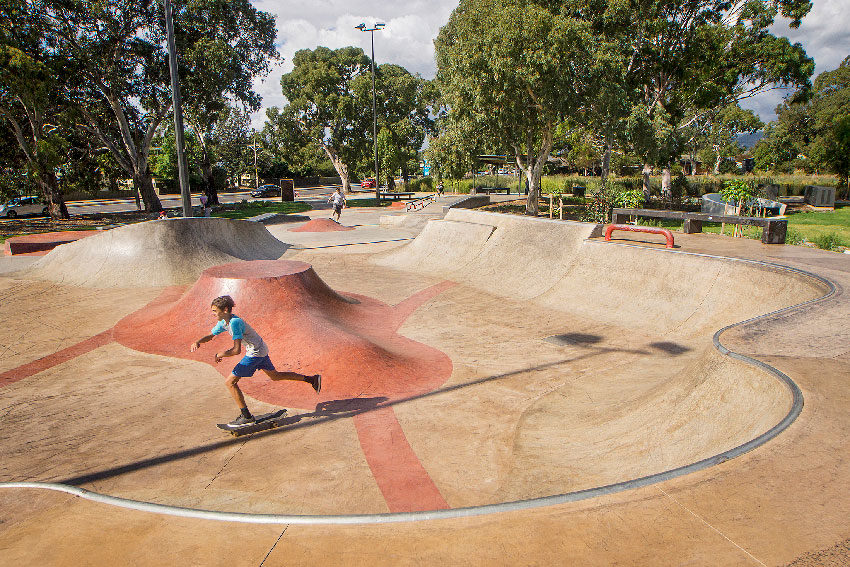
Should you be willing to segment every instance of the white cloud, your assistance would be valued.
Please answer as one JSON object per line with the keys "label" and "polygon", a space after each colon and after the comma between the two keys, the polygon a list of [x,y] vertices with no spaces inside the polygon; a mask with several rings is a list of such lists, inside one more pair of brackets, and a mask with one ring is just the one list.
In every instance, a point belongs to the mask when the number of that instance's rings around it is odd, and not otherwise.
{"label": "white cloud", "polygon": [[[436,70],[433,51],[433,41],[457,4],[459,0],[418,0],[390,3],[361,0],[314,0],[308,4],[267,0],[253,0],[254,6],[275,16],[278,32],[278,49],[285,60],[261,81],[257,81],[256,88],[263,98],[263,108],[253,116],[253,127],[261,128],[267,107],[284,105],[285,101],[280,92],[280,76],[292,69],[292,57],[298,49],[313,49],[320,45],[335,49],[350,45],[362,47],[366,53],[371,52],[369,35],[353,28],[360,23],[385,22],[387,28],[375,34],[375,56],[377,63],[395,63],[426,78],[432,78]],[[772,29],[773,33],[788,37],[792,43],[800,42],[816,63],[815,74],[836,68],[850,52],[850,11],[846,0],[814,0],[814,7],[797,30],[789,29],[787,20],[778,21]],[[774,90],[745,101],[742,105],[755,111],[766,121],[775,119],[774,109],[787,93],[780,90]]]}
{"label": "white cloud", "polygon": [[[799,28],[791,29],[788,25],[789,20],[779,19],[771,30],[775,35],[787,37],[793,43],[800,43],[816,64],[815,73],[812,80],[820,73],[835,69],[850,53],[850,10],[847,0],[814,0],[814,5],[810,13],[803,19]],[[762,120],[766,122],[776,119],[775,108],[789,92],[778,90],[774,90],[753,98],[742,103],[743,107],[751,109],[761,116]]]}

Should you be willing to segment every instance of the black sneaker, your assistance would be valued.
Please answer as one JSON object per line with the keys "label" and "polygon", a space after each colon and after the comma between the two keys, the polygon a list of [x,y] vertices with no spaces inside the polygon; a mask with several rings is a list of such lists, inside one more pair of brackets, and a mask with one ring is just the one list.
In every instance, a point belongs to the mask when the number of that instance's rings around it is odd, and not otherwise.
{"label": "black sneaker", "polygon": [[311,376],[309,382],[313,388],[317,392],[315,393],[320,393],[321,389],[321,375],[319,374]]}
{"label": "black sneaker", "polygon": [[247,418],[240,414],[237,418],[227,424],[231,428],[238,428],[254,424],[255,420],[253,417]]}

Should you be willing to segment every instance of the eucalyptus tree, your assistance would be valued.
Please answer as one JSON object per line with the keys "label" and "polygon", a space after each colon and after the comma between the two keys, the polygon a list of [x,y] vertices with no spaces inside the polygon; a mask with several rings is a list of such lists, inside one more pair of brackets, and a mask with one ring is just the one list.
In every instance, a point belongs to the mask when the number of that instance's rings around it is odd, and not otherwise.
{"label": "eucalyptus tree", "polygon": [[314,50],[298,50],[293,59],[294,69],[281,77],[282,92],[288,102],[282,113],[302,138],[325,152],[341,179],[344,191],[349,193],[352,169],[369,149],[367,133],[371,127],[371,95],[366,99],[360,90],[355,90],[354,83],[357,79],[370,71],[370,61],[361,48],[348,47],[332,50],[326,47],[318,47]]}
{"label": "eucalyptus tree", "polygon": [[[385,163],[382,168],[390,183],[393,173],[400,170],[405,181],[408,181],[410,174],[407,164],[418,159],[418,153],[427,135],[433,130],[434,121],[430,114],[430,109],[434,96],[430,83],[417,75],[413,75],[403,67],[395,64],[383,64],[376,69],[376,98],[378,102],[379,142],[379,154],[383,153]],[[368,100],[371,95],[371,79],[365,75],[355,81],[354,88],[358,92],[358,100]]]}
{"label": "eucalyptus tree", "polygon": [[152,0],[114,0],[110,2],[57,1],[46,3],[47,17],[51,19],[53,39],[58,50],[76,71],[63,86],[79,117],[80,127],[97,139],[134,183],[147,211],[160,211],[162,207],[153,185],[149,165],[149,155],[153,138],[171,108],[168,72],[163,37],[161,6]]}
{"label": "eucalyptus tree", "polygon": [[563,117],[576,114],[587,97],[589,84],[586,73],[594,42],[590,26],[579,18],[562,14],[555,3],[518,0],[462,0],[435,40],[435,54],[438,68],[437,79],[449,111],[459,117],[454,124],[469,123],[493,144],[512,148],[516,162],[526,176],[529,188],[526,212],[531,215],[538,214],[541,174],[551,152],[556,125]]}
{"label": "eucalyptus tree", "polygon": [[261,98],[253,89],[254,80],[269,73],[271,63],[280,58],[274,44],[276,33],[274,19],[270,14],[256,10],[248,0],[192,0],[181,7],[178,3],[179,31],[182,47],[179,67],[184,98],[185,115],[197,141],[199,153],[198,165],[204,190],[212,204],[217,204],[218,200],[213,168],[217,158],[218,138],[216,130],[217,124],[228,116],[233,105],[239,105],[251,112],[260,107]]}
{"label": "eucalyptus tree", "polygon": [[57,168],[67,160],[65,149],[68,143],[57,123],[65,109],[60,93],[62,84],[68,77],[70,71],[48,43],[49,22],[46,18],[43,3],[25,0],[1,0],[0,8],[0,117],[8,126],[25,161],[27,172],[40,188],[52,218],[69,218],[57,176]]}
{"label": "eucalyptus tree", "polygon": [[644,159],[645,189],[648,189],[648,171],[652,165],[667,169],[688,140],[683,130],[704,115],[777,87],[808,87],[814,65],[801,46],[773,34],[770,29],[779,14],[790,19],[795,28],[812,7],[807,0],[563,0],[562,12],[591,23],[602,50],[616,55],[611,58],[619,72],[610,74],[610,79],[618,83],[627,102],[626,139],[632,150]]}

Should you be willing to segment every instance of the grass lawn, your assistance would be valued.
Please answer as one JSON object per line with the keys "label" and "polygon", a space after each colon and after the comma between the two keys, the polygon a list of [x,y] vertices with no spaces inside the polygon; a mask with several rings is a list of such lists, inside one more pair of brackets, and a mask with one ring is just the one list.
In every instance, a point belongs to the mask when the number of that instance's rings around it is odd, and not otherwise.
{"label": "grass lawn", "polygon": [[259,201],[252,201],[250,202],[245,202],[222,205],[215,208],[211,216],[216,217],[234,219],[243,219],[252,217],[266,213],[275,213],[286,214],[303,212],[312,209],[308,203],[301,202]]}

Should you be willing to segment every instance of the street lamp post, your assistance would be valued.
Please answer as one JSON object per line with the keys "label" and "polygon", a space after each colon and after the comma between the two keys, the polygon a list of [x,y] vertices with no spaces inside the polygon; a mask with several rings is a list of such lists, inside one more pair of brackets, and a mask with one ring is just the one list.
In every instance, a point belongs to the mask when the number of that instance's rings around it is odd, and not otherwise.
{"label": "street lamp post", "polygon": [[383,23],[375,23],[373,27],[369,28],[364,22],[354,27],[364,32],[370,32],[371,38],[371,66],[372,80],[373,102],[373,139],[375,159],[375,179],[376,199],[380,199],[379,166],[377,140],[377,126],[376,103],[375,70],[374,41],[374,31],[379,31],[386,25]]}
{"label": "street lamp post", "polygon": [[188,217],[192,216],[190,191],[189,187],[187,162],[184,150],[184,133],[182,107],[178,77],[178,73],[171,3],[170,0],[163,0],[164,6],[170,69],[175,129],[175,140],[177,148],[178,168],[182,200],[183,216]]}

